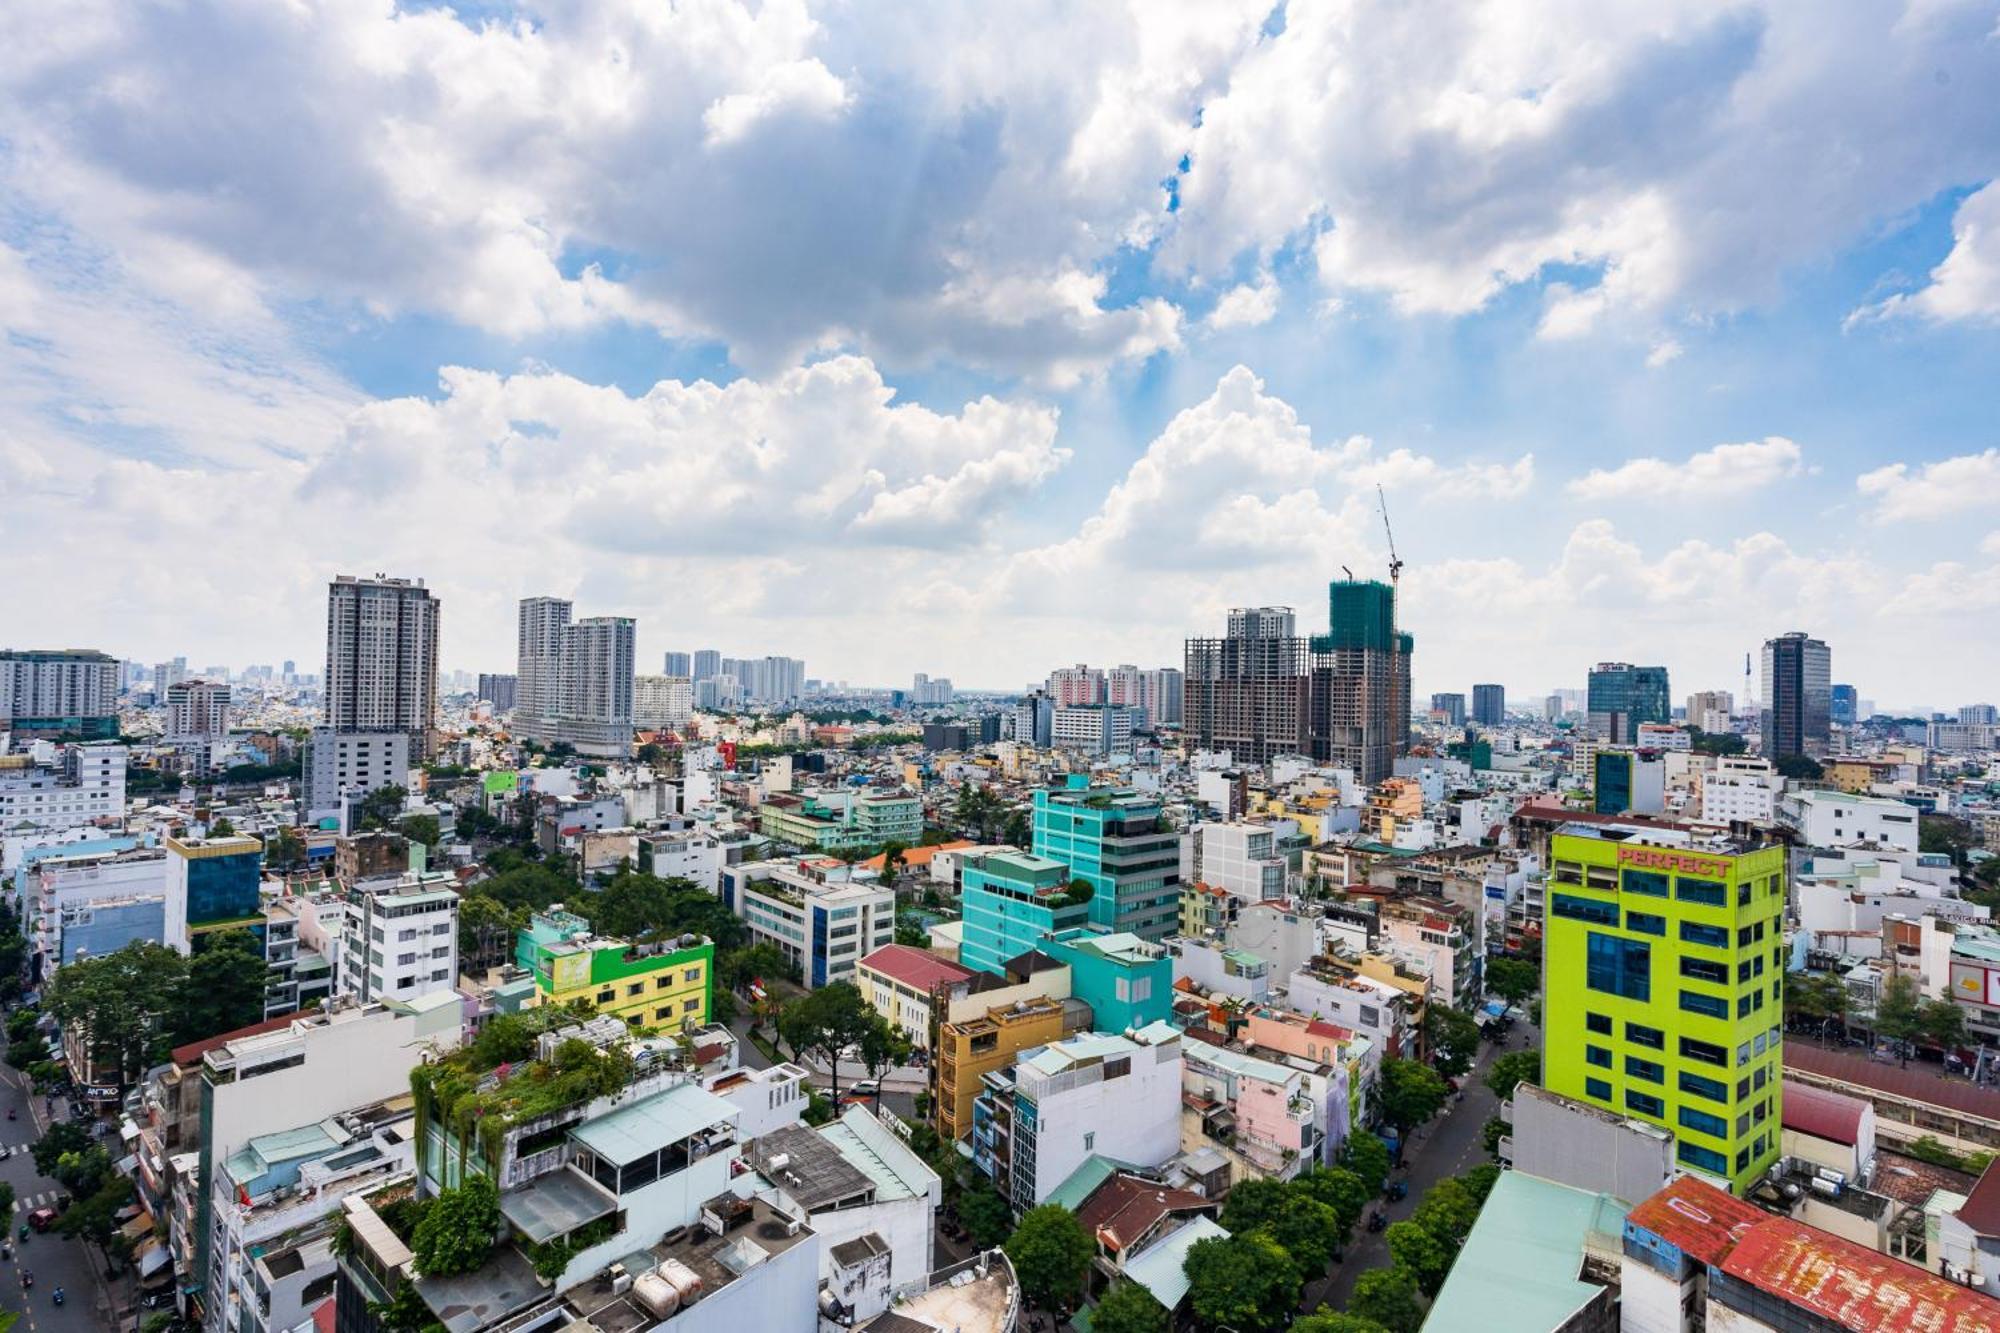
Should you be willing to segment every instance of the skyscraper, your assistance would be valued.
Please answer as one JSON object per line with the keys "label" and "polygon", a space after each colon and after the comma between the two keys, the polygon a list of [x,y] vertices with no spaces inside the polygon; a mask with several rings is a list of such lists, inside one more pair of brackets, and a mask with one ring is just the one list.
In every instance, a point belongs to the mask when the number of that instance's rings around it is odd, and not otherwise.
{"label": "skyscraper", "polygon": [[429,758],[435,742],[437,659],[440,604],[419,580],[379,576],[368,580],[342,575],[329,584],[326,665],[323,692],[324,727],[336,733],[404,731],[409,737],[412,762]]}
{"label": "skyscraper", "polygon": [[1667,669],[1662,666],[1641,667],[1626,663],[1600,663],[1589,672],[1586,713],[1590,731],[1615,743],[1632,744],[1641,722],[1671,722],[1671,704]]}
{"label": "skyscraper", "polygon": [[1396,628],[1395,587],[1373,580],[1344,579],[1329,583],[1329,633],[1311,639],[1308,731],[1311,757],[1352,770],[1359,781],[1371,785],[1392,775],[1395,757],[1408,752],[1411,720],[1411,680],[1412,636]]}
{"label": "skyscraper", "polygon": [[1551,838],[1551,870],[1544,908],[1543,1083],[1549,1091],[1647,1122],[1675,1137],[1678,1163],[1716,1178],[1740,1195],[1779,1157],[1786,853],[1782,844],[1726,838],[1700,838],[1677,829],[1572,824]]}
{"label": "skyscraper", "polygon": [[1141,680],[1141,703],[1147,714],[1149,725],[1155,728],[1180,726],[1183,720],[1184,706],[1184,677],[1181,668],[1163,667],[1144,670]]}
{"label": "skyscraper", "polygon": [[1073,667],[1059,668],[1051,672],[1046,681],[1046,692],[1058,707],[1091,705],[1106,702],[1106,681],[1102,670],[1079,663]]}
{"label": "skyscraper", "polygon": [[169,742],[222,739],[228,732],[227,714],[232,692],[228,685],[204,680],[190,680],[177,683],[167,689],[165,703],[168,712],[166,737]]}
{"label": "skyscraper", "polygon": [[1825,755],[1830,737],[1831,703],[1830,650],[1825,643],[1796,630],[1765,642],[1762,654],[1762,754],[1768,760],[1797,755]]}
{"label": "skyscraper", "polygon": [[12,733],[18,736],[77,734],[88,740],[115,738],[118,734],[116,710],[120,670],[118,659],[96,650],[0,650],[0,734]]}
{"label": "skyscraper", "polygon": [[477,697],[488,702],[496,715],[510,713],[516,705],[517,691],[517,676],[513,674],[491,673],[480,673],[477,683]]}
{"label": "skyscraper", "polygon": [[1431,697],[1431,712],[1434,720],[1440,720],[1447,726],[1463,726],[1466,721],[1466,697],[1461,693],[1434,693]]}
{"label": "skyscraper", "polygon": [[663,674],[669,677],[692,677],[692,656],[686,652],[670,652],[664,653],[664,663]]}
{"label": "skyscraper", "polygon": [[1497,727],[1503,725],[1505,718],[1505,690],[1501,684],[1474,684],[1472,692],[1472,719],[1478,726]]}
{"label": "skyscraper", "polygon": [[519,736],[549,744],[567,744],[590,757],[622,757],[630,754],[632,736],[635,621],[625,617],[597,617],[571,622],[572,604],[564,599],[540,596],[520,601],[517,634],[518,657],[513,728]]}
{"label": "skyscraper", "polygon": [[[1295,615],[1289,607],[1232,608],[1225,637],[1188,639],[1185,646],[1185,718],[1183,742],[1188,749],[1227,749],[1235,763],[1260,766],[1279,754],[1306,752],[1305,726],[1307,697],[1306,642],[1295,634]],[[1058,679],[1051,677],[1051,694]]]}
{"label": "skyscraper", "polygon": [[692,678],[697,681],[712,678],[721,674],[721,654],[717,649],[696,650],[692,656]]}

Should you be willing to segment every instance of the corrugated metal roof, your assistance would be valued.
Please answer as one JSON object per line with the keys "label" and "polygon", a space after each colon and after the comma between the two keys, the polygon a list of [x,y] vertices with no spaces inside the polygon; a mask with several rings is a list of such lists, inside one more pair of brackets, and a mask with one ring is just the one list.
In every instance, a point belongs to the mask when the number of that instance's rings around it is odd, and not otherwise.
{"label": "corrugated metal roof", "polygon": [[1135,1257],[1129,1258],[1124,1265],[1125,1276],[1145,1288],[1170,1312],[1186,1297],[1190,1284],[1183,1267],[1188,1251],[1203,1239],[1226,1238],[1231,1234],[1204,1215],[1197,1215]]}
{"label": "corrugated metal roof", "polygon": [[925,993],[939,983],[954,983],[971,978],[972,970],[946,960],[924,949],[898,944],[887,944],[876,949],[860,960],[860,965]]}
{"label": "corrugated metal roof", "polygon": [[1996,1172],[1996,1164],[1988,1164],[1957,1214],[1959,1220],[1983,1236],[2000,1236],[2000,1172]]}
{"label": "corrugated metal roof", "polygon": [[1945,1077],[1920,1068],[1903,1068],[1800,1041],[1786,1040],[1782,1057],[1787,1071],[1801,1071],[1910,1100],[1926,1102],[2000,1124],[2000,1093],[1959,1079]]}
{"label": "corrugated metal roof", "polygon": [[1701,1263],[1714,1264],[1727,1254],[1736,1239],[1768,1216],[1763,1211],[1695,1177],[1682,1175],[1631,1210],[1626,1225],[1652,1233]]}
{"label": "corrugated metal roof", "polygon": [[1770,1217],[1740,1239],[1720,1266],[1723,1272],[1856,1333],[1875,1333],[1882,1330],[1922,1330],[1926,1333],[1992,1333],[2000,1328],[2000,1301],[1827,1232],[1787,1219]]}
{"label": "corrugated metal roof", "polygon": [[1492,1333],[1538,1333],[1561,1326],[1600,1291],[1602,1286],[1578,1278],[1585,1246],[1595,1234],[1601,1247],[1612,1246],[1625,1209],[1616,1199],[1509,1170],[1499,1176],[1431,1309],[1425,1327],[1443,1330],[1478,1329]]}
{"label": "corrugated metal roof", "polygon": [[718,1124],[730,1122],[737,1115],[734,1105],[692,1084],[681,1084],[579,1126],[570,1134],[577,1142],[607,1160],[622,1165]]}
{"label": "corrugated metal roof", "polygon": [[1783,1084],[1781,1102],[1783,1128],[1853,1147],[1859,1142],[1862,1121],[1869,1108],[1865,1101],[1787,1079]]}

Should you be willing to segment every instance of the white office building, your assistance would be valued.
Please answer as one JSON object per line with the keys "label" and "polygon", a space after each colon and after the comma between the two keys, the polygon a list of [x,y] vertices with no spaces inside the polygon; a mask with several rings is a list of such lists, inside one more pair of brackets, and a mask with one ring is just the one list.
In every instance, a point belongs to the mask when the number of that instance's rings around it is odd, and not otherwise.
{"label": "white office building", "polygon": [[1073,750],[1086,755],[1105,757],[1131,753],[1134,708],[1122,705],[1099,705],[1059,706],[1054,710],[1050,740],[1054,747]]}
{"label": "white office building", "polygon": [[1700,784],[1701,822],[1723,824],[1746,822],[1769,825],[1775,822],[1778,799],[1786,785],[1769,760],[1745,755],[1717,756],[1713,768],[1702,774]]}
{"label": "white office building", "polygon": [[0,650],[0,734],[37,732],[48,734],[72,732],[90,736],[114,736],[120,669],[117,659],[96,650]]}
{"label": "white office building", "polygon": [[407,1000],[452,987],[457,979],[457,925],[460,897],[451,874],[414,869],[398,878],[360,882],[349,889],[339,982],[342,992],[362,1001]]}
{"label": "white office building", "polygon": [[856,964],[875,949],[894,942],[896,907],[894,890],[873,880],[854,880],[851,867],[832,858],[748,862],[722,868],[721,899],[749,928],[752,943],[771,943],[800,969],[806,986],[815,989],[836,981],[854,981]]}
{"label": "white office building", "polygon": [[116,743],[96,743],[57,747],[41,742],[27,754],[0,755],[0,829],[14,834],[26,829],[54,831],[121,819],[125,812],[127,747]]}
{"label": "white office building", "polygon": [[[1162,1165],[1181,1151],[1181,1096],[1184,1065],[1180,1031],[1166,1022],[1155,1022],[1128,1035],[1087,1032],[1023,1053],[1011,1069],[1011,1090],[990,1093],[995,1132],[1011,1136],[1004,1178],[995,1182],[1021,1211],[1041,1204],[1093,1154],[1142,1168]],[[975,1128],[975,1156],[980,1131]]]}
{"label": "white office building", "polygon": [[345,795],[362,795],[391,785],[408,789],[413,758],[409,733],[395,730],[347,732],[322,727],[312,730],[303,761],[303,787],[308,818],[314,821],[339,815]]}
{"label": "white office building", "polygon": [[692,719],[694,708],[693,682],[686,676],[642,675],[635,678],[633,685],[632,717],[634,726],[642,731],[683,727]]}
{"label": "white office building", "polygon": [[1795,830],[1802,841],[1814,847],[1844,847],[1863,843],[1909,851],[1918,849],[1918,809],[1903,802],[1825,790],[1805,790],[1784,795],[1779,802],[1778,821]]}
{"label": "white office building", "polygon": [[1204,821],[1190,826],[1181,834],[1179,877],[1182,884],[1200,883],[1248,901],[1260,901],[1284,895],[1288,862],[1274,850],[1279,830],[1266,823]]}

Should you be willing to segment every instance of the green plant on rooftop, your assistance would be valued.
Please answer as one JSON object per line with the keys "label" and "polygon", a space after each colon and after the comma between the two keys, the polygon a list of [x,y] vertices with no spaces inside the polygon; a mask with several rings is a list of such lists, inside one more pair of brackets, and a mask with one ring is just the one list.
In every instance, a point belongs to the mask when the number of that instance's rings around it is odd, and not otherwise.
{"label": "green plant on rooftop", "polygon": [[419,1272],[427,1276],[448,1276],[475,1271],[485,1263],[492,1250],[501,1225],[497,1190],[490,1177],[470,1174],[461,1185],[441,1192],[415,1227],[410,1245]]}
{"label": "green plant on rooftop", "polygon": [[530,1243],[522,1247],[532,1263],[539,1278],[552,1284],[560,1277],[576,1255],[612,1237],[617,1227],[615,1216],[607,1216],[589,1222],[569,1233],[538,1244]]}

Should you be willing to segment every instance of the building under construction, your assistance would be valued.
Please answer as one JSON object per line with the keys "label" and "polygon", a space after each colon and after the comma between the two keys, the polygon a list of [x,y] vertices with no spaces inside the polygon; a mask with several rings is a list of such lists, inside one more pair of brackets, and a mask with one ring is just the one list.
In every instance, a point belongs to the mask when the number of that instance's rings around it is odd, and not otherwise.
{"label": "building under construction", "polygon": [[1290,608],[1233,609],[1226,637],[1186,641],[1184,745],[1189,749],[1227,749],[1236,764],[1264,764],[1280,754],[1298,754],[1353,771],[1360,782],[1371,785],[1391,775],[1395,757],[1408,751],[1412,637],[1395,629],[1395,590],[1390,584],[1349,578],[1329,584],[1329,632],[1307,638],[1298,635]]}

